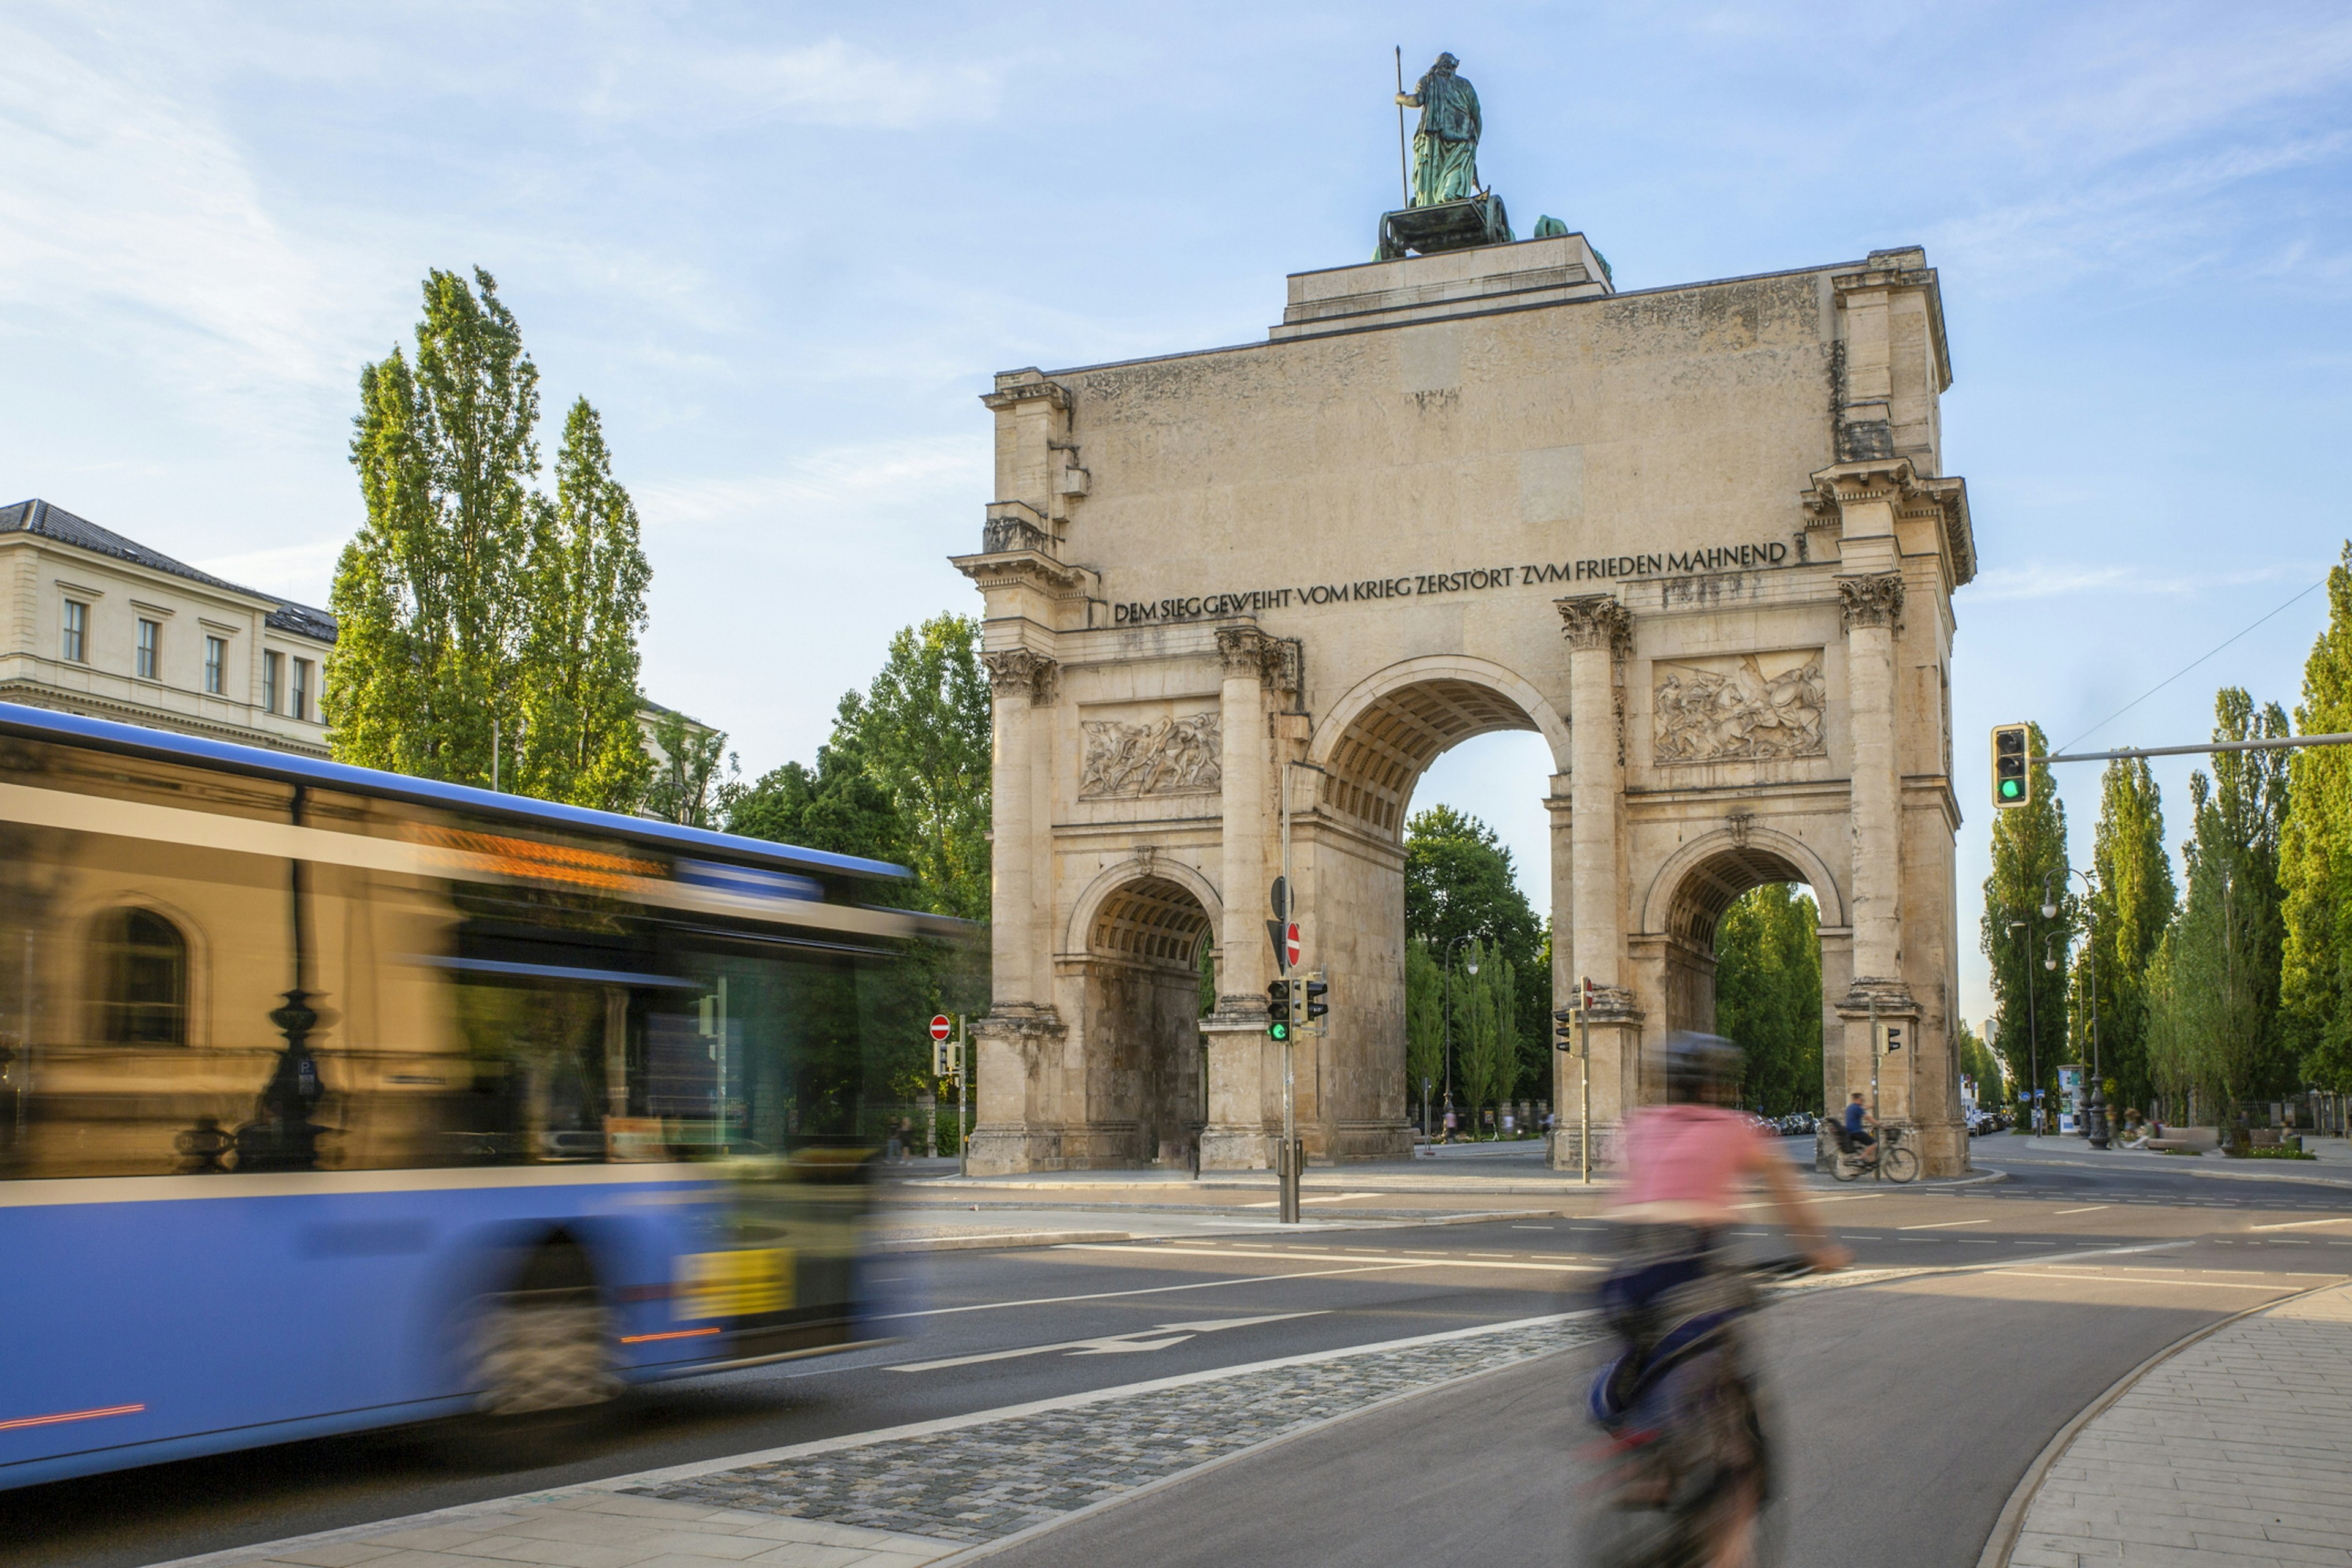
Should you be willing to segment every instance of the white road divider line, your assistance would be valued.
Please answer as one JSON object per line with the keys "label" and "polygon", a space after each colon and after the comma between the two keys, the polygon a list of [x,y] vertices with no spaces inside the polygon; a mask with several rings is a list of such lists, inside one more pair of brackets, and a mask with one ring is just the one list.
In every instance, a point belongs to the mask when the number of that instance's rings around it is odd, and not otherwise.
{"label": "white road divider line", "polygon": [[1946,1222],[1906,1226],[1895,1227],[1901,1231],[1929,1230],[1970,1226],[1991,1224],[1990,1217]]}
{"label": "white road divider line", "polygon": [[2352,1215],[2339,1215],[2335,1217],[2292,1222],[2284,1222],[2256,1226],[2249,1228],[2255,1231],[2267,1231],[2319,1226],[2352,1223]]}
{"label": "white road divider line", "polygon": [[2053,1216],[2095,1212],[2114,1205],[2102,1205],[2053,1211]]}
{"label": "white road divider line", "polygon": [[893,1364],[887,1369],[897,1373],[919,1373],[1051,1353],[1099,1354],[1147,1352],[1171,1348],[1201,1334],[1326,1314],[1321,1310],[1234,1319],[1161,1324],[1151,1330],[991,1352],[918,1363]]}
{"label": "white road divider line", "polygon": [[[1458,1256],[1434,1255],[1402,1257],[1391,1255],[1376,1260],[1365,1259],[1366,1268],[1372,1270],[1398,1268],[1444,1268],[1555,1273],[1602,1271],[1602,1265],[1576,1263],[1559,1264],[1479,1260]],[[1148,1245],[1070,1243],[1052,1250],[1068,1251],[1108,1251],[1129,1255],[1147,1255],[1177,1252],[1194,1257],[1213,1256],[1263,1259],[1298,1258],[1298,1252],[1219,1247],[1213,1253]]]}

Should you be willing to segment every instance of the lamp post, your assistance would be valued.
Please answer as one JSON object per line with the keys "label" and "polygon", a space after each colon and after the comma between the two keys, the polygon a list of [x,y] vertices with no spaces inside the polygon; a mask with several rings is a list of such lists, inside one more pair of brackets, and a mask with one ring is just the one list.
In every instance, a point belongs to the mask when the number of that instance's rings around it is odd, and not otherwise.
{"label": "lamp post", "polygon": [[[2029,1012],[2029,1063],[2030,1067],[2029,1106],[2032,1135],[2039,1137],[2042,1131],[2042,1089],[2038,1068],[2038,1026],[2035,1011],[2034,985],[2029,970],[2027,991]],[[2027,930],[2029,950],[2032,935],[2030,921],[2011,921],[2006,928],[2011,931]]]}
{"label": "lamp post", "polygon": [[[2110,1140],[2100,1058],[2096,987],[2095,902],[2090,900],[2085,906],[2090,922],[2089,1007],[2088,1024],[2092,1054],[2090,1095],[2086,1105],[2088,1143],[2092,1148],[2107,1149]],[[2045,876],[2044,900],[2041,910],[2045,919],[2055,919],[2058,905],[2050,887],[2052,879],[2066,876],[2082,878],[2087,892],[2095,897],[2098,886],[2089,872],[2063,868]]]}
{"label": "lamp post", "polygon": [[[1447,1111],[1451,1114],[1453,1108],[1451,1087],[1451,980],[1452,956],[1454,949],[1464,942],[1476,940],[1478,933],[1472,932],[1460,935],[1449,942],[1444,951],[1444,979],[1445,988],[1444,1054],[1444,1100]],[[1465,964],[1468,973],[1475,976],[1478,970],[1475,961]]]}

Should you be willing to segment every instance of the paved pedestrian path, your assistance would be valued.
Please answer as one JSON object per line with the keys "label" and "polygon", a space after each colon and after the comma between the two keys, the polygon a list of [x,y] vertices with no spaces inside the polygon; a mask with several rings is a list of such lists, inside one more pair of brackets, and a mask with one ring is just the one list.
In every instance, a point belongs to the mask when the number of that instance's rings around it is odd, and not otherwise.
{"label": "paved pedestrian path", "polygon": [[2090,1568],[2117,1563],[2165,1568],[2205,1568],[2283,1563],[2352,1568],[2352,1284],[2295,1298],[2233,1321],[2158,1363],[2083,1426],[2045,1473],[2006,1562],[2015,1568]]}
{"label": "paved pedestrian path", "polygon": [[1436,1385],[1500,1370],[1587,1342],[1600,1331],[1586,1312],[1502,1323],[1181,1376],[990,1412],[562,1489],[162,1565],[165,1568],[911,1568],[1039,1527],[1264,1443]]}

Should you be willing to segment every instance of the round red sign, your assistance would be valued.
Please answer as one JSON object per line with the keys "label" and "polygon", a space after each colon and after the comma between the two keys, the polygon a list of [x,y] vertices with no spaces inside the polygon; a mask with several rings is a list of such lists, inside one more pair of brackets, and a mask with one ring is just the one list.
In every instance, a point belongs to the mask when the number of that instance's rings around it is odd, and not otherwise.
{"label": "round red sign", "polygon": [[936,1016],[930,1020],[929,1030],[931,1037],[934,1040],[944,1041],[950,1037],[951,1027],[950,1019],[944,1016]]}
{"label": "round red sign", "polygon": [[1299,927],[1295,921],[1287,926],[1286,936],[1286,962],[1289,966],[1295,968],[1299,964],[1302,954]]}

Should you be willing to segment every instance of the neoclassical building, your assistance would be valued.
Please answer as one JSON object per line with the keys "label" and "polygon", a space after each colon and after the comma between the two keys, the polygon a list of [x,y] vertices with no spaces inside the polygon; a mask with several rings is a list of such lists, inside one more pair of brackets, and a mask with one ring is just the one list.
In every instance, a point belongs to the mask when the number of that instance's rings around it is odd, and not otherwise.
{"label": "neoclassical building", "polygon": [[[1591,1115],[1601,1130],[1659,1090],[1654,1048],[1673,1029],[1712,1028],[1715,925],[1732,899],[1764,882],[1803,882],[1821,905],[1827,1101],[1874,1087],[1885,1119],[1916,1127],[1930,1173],[1966,1168],[1955,1042],[1958,946],[1949,696],[1953,595],[1977,570],[1964,482],[1944,471],[1937,404],[1951,377],[1937,275],[1916,247],[1787,272],[1620,293],[1582,236],[1568,235],[1299,274],[1265,342],[1129,363],[999,374],[992,395],[996,473],[979,552],[956,558],[985,598],[984,654],[995,685],[993,1004],[981,1029],[974,1169],[1103,1167],[1198,1154],[1206,1167],[1265,1166],[1280,1123],[1282,1051],[1266,1038],[1268,883],[1279,872],[1285,816],[1306,963],[1331,973],[1329,1030],[1297,1042],[1294,1089],[1310,1156],[1343,1160],[1406,1151],[1402,829],[1416,780],[1435,757],[1466,738],[1507,728],[1540,733],[1553,771],[1529,782],[1550,811],[1555,995],[1594,983]],[[1552,1102],[1574,1123],[1580,1064],[1559,1057]],[[1902,1024],[1911,1048],[1883,1060],[1872,1046],[1876,1022]],[[1213,948],[1216,1005],[1202,1018],[1197,973]]]}
{"label": "neoclassical building", "polygon": [[0,507],[0,700],[325,757],[329,749],[320,704],[325,664],[337,631],[329,613],[227,583],[38,499]]}

